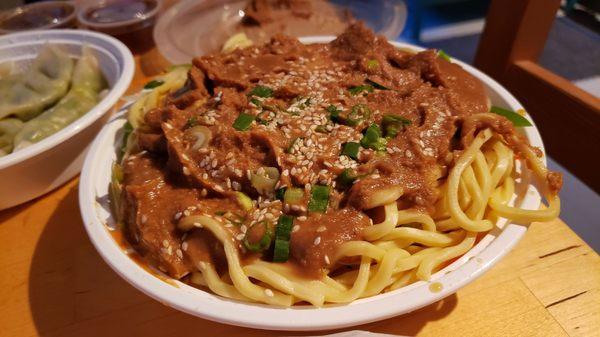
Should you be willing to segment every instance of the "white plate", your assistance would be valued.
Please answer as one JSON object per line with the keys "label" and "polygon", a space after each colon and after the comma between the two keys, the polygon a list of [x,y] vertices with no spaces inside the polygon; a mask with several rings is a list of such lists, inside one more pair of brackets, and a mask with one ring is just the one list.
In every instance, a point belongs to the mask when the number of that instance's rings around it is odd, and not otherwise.
{"label": "white plate", "polygon": [[109,85],[109,91],[98,104],[78,119],[58,132],[35,144],[0,158],[0,210],[25,202],[41,195],[61,185],[79,173],[88,147],[106,121],[110,110],[128,88],[133,77],[134,65],[133,56],[127,47],[116,39],[104,34],[80,30],[36,30],[28,32],[10,34],[0,37],[0,63],[13,61],[17,67],[25,67],[35,59],[42,47],[48,43],[59,46],[75,58],[81,55],[82,46],[86,45],[91,48]]}
{"label": "white plate", "polygon": [[[343,305],[329,305],[323,308],[315,308],[311,306],[298,306],[287,308],[241,302],[224,298],[192,287],[177,281],[177,287],[163,281],[144,270],[125,254],[109,233],[109,228],[113,221],[108,210],[107,195],[111,165],[115,158],[115,138],[125,121],[121,118],[116,118],[107,124],[94,142],[85,162],[81,177],[79,194],[82,217],[91,240],[105,261],[120,275],[134,286],[148,295],[169,306],[199,317],[224,323],[262,329],[293,330],[320,330],[347,327],[384,319],[416,310],[450,295],[482,274],[510,251],[525,233],[527,226],[500,221],[499,226],[486,235],[481,241],[466,254],[442,270],[433,275],[430,282],[419,281],[398,290],[359,300]],[[453,60],[482,81],[493,104],[515,110],[523,108],[515,98],[496,82],[481,72],[457,60]],[[533,186],[523,183],[524,187],[515,203],[527,209],[538,209],[541,197]],[[531,143],[543,150],[543,145],[536,126],[522,129]],[[316,37],[303,39],[305,43],[327,42],[332,38]],[[433,293],[429,288],[431,282],[440,282],[443,290]],[[392,43],[396,46],[418,50],[423,50],[410,44]]]}

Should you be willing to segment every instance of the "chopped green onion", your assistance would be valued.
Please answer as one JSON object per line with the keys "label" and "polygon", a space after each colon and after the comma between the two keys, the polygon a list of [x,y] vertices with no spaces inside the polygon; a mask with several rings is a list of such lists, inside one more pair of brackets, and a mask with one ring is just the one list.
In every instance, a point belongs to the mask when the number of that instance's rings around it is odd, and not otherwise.
{"label": "chopped green onion", "polygon": [[368,119],[371,113],[371,111],[369,107],[363,104],[355,104],[351,109],[351,111],[345,119],[343,124],[350,126],[355,126],[359,124],[363,119]]}
{"label": "chopped green onion", "polygon": [[373,149],[379,151],[385,150],[387,142],[385,138],[382,138],[382,134],[380,128],[375,124],[371,124],[366,130],[364,135],[360,142],[363,147]]}
{"label": "chopped green onion", "polygon": [[367,68],[372,69],[373,69],[379,66],[379,62],[375,59],[371,59],[367,61]]}
{"label": "chopped green onion", "polygon": [[360,146],[360,144],[356,142],[348,142],[343,144],[343,148],[341,154],[349,157],[353,159],[358,159],[358,154]]}
{"label": "chopped green onion", "polygon": [[125,153],[127,149],[128,141],[129,137],[133,131],[133,126],[127,121],[123,126],[123,135],[122,142],[119,153],[119,162]]}
{"label": "chopped green onion", "polygon": [[160,80],[153,80],[151,81],[150,81],[144,85],[144,89],[152,89],[160,86],[164,84],[164,81]]}
{"label": "chopped green onion", "polygon": [[233,128],[239,131],[244,131],[249,129],[252,123],[255,119],[256,118],[252,115],[244,113],[240,113],[240,114],[236,119],[233,124]]}
{"label": "chopped green onion", "polygon": [[256,189],[258,193],[263,194],[268,194],[272,193],[277,182],[279,180],[280,174],[276,167],[260,167],[255,173],[251,174],[251,185]]}
{"label": "chopped green onion", "polygon": [[326,212],[329,200],[330,187],[321,185],[313,185],[311,193],[311,197],[308,204],[308,210],[311,212],[317,212],[322,213]]}
{"label": "chopped green onion", "polygon": [[347,168],[342,171],[342,172],[338,177],[338,181],[342,186],[347,187],[352,186],[353,183],[359,178],[356,174],[354,170]]}
{"label": "chopped green onion", "polygon": [[295,204],[301,201],[304,196],[304,190],[300,188],[290,187],[284,192],[284,202],[290,204]]}
{"label": "chopped green onion", "polygon": [[335,105],[329,105],[326,109],[328,112],[333,113],[339,112],[339,111]]}
{"label": "chopped green onion", "polygon": [[411,124],[411,121],[403,117],[397,115],[387,114],[382,117],[382,125],[385,138],[391,138],[395,137],[404,126]]}
{"label": "chopped green onion", "polygon": [[351,95],[356,95],[364,91],[369,92],[373,92],[374,90],[373,86],[372,86],[368,84],[364,84],[364,85],[355,86],[348,89]]}
{"label": "chopped green onion", "polygon": [[503,116],[512,122],[514,126],[519,127],[525,127],[532,126],[531,122],[529,122],[526,118],[515,112],[502,108],[496,106],[492,106],[490,110],[493,113]]}
{"label": "chopped green onion", "polygon": [[194,115],[193,117],[189,118],[186,123],[184,127],[185,129],[193,127],[197,125],[198,125],[198,121],[196,117]]}
{"label": "chopped green onion", "polygon": [[[267,222],[263,221],[256,224],[249,228],[245,234],[243,241],[244,246],[251,252],[260,252],[266,250],[270,246],[272,238],[272,231]],[[264,232],[258,242],[254,243],[249,242],[248,236],[254,226],[260,225],[262,224],[264,228]]]}
{"label": "chopped green onion", "polygon": [[291,141],[289,145],[286,149],[285,152],[288,153],[292,153],[293,149],[295,145],[298,141],[298,140],[303,139],[300,137],[296,137]]}
{"label": "chopped green onion", "polygon": [[249,211],[253,209],[252,199],[245,194],[241,192],[235,192],[237,199],[238,203],[245,211]]}
{"label": "chopped green onion", "polygon": [[287,189],[287,187],[283,187],[276,190],[275,195],[276,199],[284,201],[284,196]]}
{"label": "chopped green onion", "polygon": [[273,93],[273,91],[271,88],[264,86],[255,86],[249,93],[249,95],[252,96],[252,95],[265,98],[267,97],[271,97]]}
{"label": "chopped green onion", "polygon": [[285,215],[281,215],[278,220],[275,231],[275,241],[273,258],[273,262],[286,262],[289,257],[289,245],[294,218],[291,216]]}
{"label": "chopped green onion", "polygon": [[329,132],[326,127],[326,125],[320,125],[315,128],[315,132],[324,133],[329,133]]}
{"label": "chopped green onion", "polygon": [[451,57],[446,53],[442,50],[440,50],[442,49],[438,50],[438,56],[443,59],[449,62],[451,62]]}
{"label": "chopped green onion", "polygon": [[377,89],[384,90],[389,90],[391,89],[387,87],[372,80],[368,79],[366,81],[375,88]]}
{"label": "chopped green onion", "polygon": [[256,98],[255,99],[254,97],[250,99],[250,102],[255,105],[255,106],[260,107],[262,106],[262,102]]}

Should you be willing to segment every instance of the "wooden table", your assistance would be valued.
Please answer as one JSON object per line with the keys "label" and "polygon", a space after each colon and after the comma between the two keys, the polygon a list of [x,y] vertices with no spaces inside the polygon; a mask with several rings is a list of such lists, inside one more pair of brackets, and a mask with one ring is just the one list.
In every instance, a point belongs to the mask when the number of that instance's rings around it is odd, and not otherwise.
{"label": "wooden table", "polygon": [[[74,179],[56,191],[29,203],[0,212],[0,336],[101,336],[105,337],[128,336],[217,336],[322,335],[254,330],[224,325],[191,316],[165,306],[134,289],[107,266],[92,246],[83,227],[78,206],[78,180]],[[518,246],[486,274],[448,298],[410,314],[354,328],[376,332],[404,335],[443,336],[600,336],[600,257],[560,220],[547,223],[533,223]],[[138,68],[130,91],[135,91],[164,65],[154,49],[137,59]]]}

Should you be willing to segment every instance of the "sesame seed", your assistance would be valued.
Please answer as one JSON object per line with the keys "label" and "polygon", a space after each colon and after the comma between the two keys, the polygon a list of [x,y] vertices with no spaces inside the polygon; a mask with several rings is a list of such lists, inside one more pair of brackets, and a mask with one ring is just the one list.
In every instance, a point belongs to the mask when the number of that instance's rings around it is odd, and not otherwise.
{"label": "sesame seed", "polygon": [[269,297],[273,297],[274,295],[273,291],[270,289],[265,289],[264,291],[266,296],[267,295]]}
{"label": "sesame seed", "polygon": [[176,255],[181,259],[183,258],[183,253],[181,249],[177,249],[176,251]]}
{"label": "sesame seed", "polygon": [[328,255],[325,255],[324,258],[325,263],[328,265],[330,264],[330,261]]}
{"label": "sesame seed", "polygon": [[319,236],[317,237],[316,237],[314,241],[314,245],[319,245],[321,241],[321,237]]}
{"label": "sesame seed", "polygon": [[194,226],[198,228],[203,228],[203,225],[201,223],[195,222],[194,221],[193,226]]}
{"label": "sesame seed", "polygon": [[147,222],[147,217],[146,215],[142,215],[141,218],[141,223],[144,224]]}
{"label": "sesame seed", "polygon": [[243,240],[245,236],[246,235],[242,233],[237,235],[236,234],[236,239],[239,241]]}
{"label": "sesame seed", "polygon": [[327,230],[327,229],[326,227],[322,225],[323,226],[318,227],[316,231],[319,232],[323,232]]}
{"label": "sesame seed", "polygon": [[162,243],[163,247],[167,248],[169,246],[169,242],[165,239]]}
{"label": "sesame seed", "polygon": [[187,242],[183,242],[181,245],[181,248],[183,251],[187,251],[188,245],[188,243]]}
{"label": "sesame seed", "polygon": [[292,233],[293,233],[297,232],[300,228],[300,226],[298,225],[294,225],[292,229]]}

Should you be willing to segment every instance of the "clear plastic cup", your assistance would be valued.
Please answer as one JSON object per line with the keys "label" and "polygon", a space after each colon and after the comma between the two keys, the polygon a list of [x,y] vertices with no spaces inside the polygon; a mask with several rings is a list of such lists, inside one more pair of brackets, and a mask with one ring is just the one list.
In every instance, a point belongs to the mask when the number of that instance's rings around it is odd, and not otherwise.
{"label": "clear plastic cup", "polygon": [[91,1],[80,6],[77,12],[77,19],[81,27],[87,29],[101,32],[115,37],[122,41],[131,49],[135,52],[142,52],[150,48],[154,45],[152,34],[152,30],[156,21],[157,15],[162,5],[162,0],[105,0],[103,1]]}
{"label": "clear plastic cup", "polygon": [[0,34],[6,34],[21,31],[46,29],[57,28],[69,28],[74,27],[76,22],[75,17],[75,6],[72,2],[64,1],[46,1],[17,7],[0,13]]}

